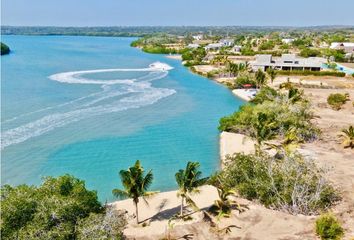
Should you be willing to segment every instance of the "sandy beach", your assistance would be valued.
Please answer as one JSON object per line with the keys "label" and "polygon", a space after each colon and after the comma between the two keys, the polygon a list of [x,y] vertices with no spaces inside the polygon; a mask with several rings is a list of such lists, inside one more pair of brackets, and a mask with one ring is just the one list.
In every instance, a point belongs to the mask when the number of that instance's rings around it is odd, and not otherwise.
{"label": "sandy beach", "polygon": [[253,153],[255,149],[254,146],[255,142],[251,139],[245,135],[227,132],[222,132],[220,135],[220,156],[222,168],[224,166],[226,158],[228,155],[232,155],[236,153],[242,153],[249,154]]}
{"label": "sandy beach", "polygon": [[253,97],[257,90],[253,89],[235,89],[231,91],[233,92],[232,93],[239,98],[245,101],[249,102]]}
{"label": "sandy beach", "polygon": [[174,54],[176,55],[167,55],[166,58],[178,60],[182,60],[182,56],[178,54]]}
{"label": "sandy beach", "polygon": [[[257,204],[241,198],[234,198],[238,203],[249,208],[244,212],[233,211],[231,218],[224,218],[220,220],[213,218],[212,221],[218,226],[213,228],[209,222],[204,220],[203,212],[196,212],[192,211],[189,215],[192,219],[188,221],[172,220],[173,228],[170,228],[168,221],[174,214],[178,213],[180,205],[180,200],[177,196],[177,191],[170,191],[157,194],[149,199],[148,207],[142,200],[139,204],[139,215],[142,223],[136,226],[134,217],[129,220],[129,224],[124,233],[128,239],[145,240],[163,239],[170,232],[171,236],[175,238],[180,238],[185,235],[192,234],[194,239],[198,240],[213,239],[245,239],[314,239],[313,222],[315,218],[301,215],[295,216],[285,213],[269,209]],[[201,210],[207,210],[218,197],[216,189],[211,186],[202,186],[200,194],[196,195],[193,199]],[[129,215],[133,215],[135,211],[131,198],[126,200],[116,202],[112,204],[118,209],[123,209],[127,210]],[[238,226],[231,229],[230,234],[226,235],[217,231],[232,225]]]}
{"label": "sandy beach", "polygon": [[[238,203],[247,205],[249,209],[244,212],[233,211],[231,217],[219,220],[212,218],[218,227],[211,227],[210,222],[204,220],[203,212],[191,212],[192,220],[185,222],[173,221],[174,225],[173,229],[168,228],[168,219],[178,212],[180,201],[176,195],[176,191],[172,191],[158,194],[150,200],[148,208],[142,201],[140,205],[140,212],[141,220],[145,220],[147,227],[137,226],[133,218],[124,232],[130,239],[162,239],[169,232],[174,239],[189,234],[193,234],[193,239],[305,239],[316,239],[314,228],[314,223],[316,216],[291,215],[283,212],[268,209],[256,203],[241,198],[235,197]],[[341,221],[346,232],[345,239],[350,239],[354,234],[354,197],[353,193],[354,185],[354,163],[353,150],[343,148],[337,140],[337,134],[342,128],[354,123],[354,109],[351,104],[354,99],[354,89],[322,89],[308,88],[304,91],[313,104],[316,117],[315,122],[321,129],[323,133],[322,138],[312,143],[305,144],[298,150],[304,155],[311,158],[320,166],[329,169],[328,174],[329,178],[342,194],[342,201],[331,210]],[[254,142],[249,138],[240,134],[221,132],[220,137],[220,156],[222,168],[226,156],[238,152],[250,153],[254,151]],[[200,209],[207,210],[218,197],[216,189],[211,186],[204,186],[200,194],[193,197]],[[332,110],[326,102],[328,94],[337,92],[350,93],[351,101],[347,102],[341,111]],[[125,209],[131,214],[135,213],[131,199],[113,203],[117,208]],[[347,86],[352,83],[340,78],[334,84],[330,78],[322,81],[331,86],[339,84]],[[236,225],[227,236],[217,231],[231,225]],[[309,79],[309,84],[315,85],[318,79]],[[283,82],[286,78],[280,77],[275,83]]]}

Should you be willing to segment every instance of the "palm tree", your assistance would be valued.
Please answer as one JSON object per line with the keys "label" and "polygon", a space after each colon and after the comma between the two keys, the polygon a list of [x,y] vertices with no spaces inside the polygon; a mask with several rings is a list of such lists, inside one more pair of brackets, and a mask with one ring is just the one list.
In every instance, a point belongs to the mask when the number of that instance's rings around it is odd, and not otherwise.
{"label": "palm tree", "polygon": [[340,132],[339,136],[342,141],[342,145],[343,144],[345,148],[354,148],[354,127],[350,125],[348,129],[342,129],[341,134]]}
{"label": "palm tree", "polygon": [[256,140],[257,144],[255,144],[256,148],[256,149],[260,149],[260,147],[264,141],[270,140],[274,138],[276,134],[274,129],[276,126],[276,120],[264,113],[261,112],[257,114],[257,118],[256,118],[250,123],[253,130],[253,134],[251,134],[254,139]]}
{"label": "palm tree", "polygon": [[186,202],[194,207],[196,207],[196,205],[192,199],[190,198],[190,194],[197,193],[199,193],[198,187],[199,187],[205,184],[208,179],[209,178],[201,178],[202,172],[198,170],[200,166],[199,162],[188,162],[186,168],[184,169],[180,169],[175,175],[176,181],[179,187],[179,189],[177,195],[182,198],[181,199],[181,204],[180,213],[181,217],[183,216],[183,212],[184,200],[186,200]]}
{"label": "palm tree", "polygon": [[255,75],[256,83],[258,88],[259,88],[265,84],[266,82],[266,76],[264,72],[260,69],[259,68]]}
{"label": "palm tree", "polygon": [[277,74],[277,72],[271,67],[267,69],[267,74],[269,75],[272,85],[273,83],[273,82]]}
{"label": "palm tree", "polygon": [[138,207],[139,197],[142,197],[145,202],[147,203],[146,197],[151,196],[157,192],[151,192],[147,191],[152,183],[153,179],[152,169],[144,177],[144,169],[141,165],[139,160],[137,160],[134,165],[126,170],[121,170],[119,173],[124,189],[124,190],[117,189],[113,189],[112,192],[115,197],[122,198],[132,198],[135,206],[136,212],[136,220],[137,224],[139,223],[138,212]]}

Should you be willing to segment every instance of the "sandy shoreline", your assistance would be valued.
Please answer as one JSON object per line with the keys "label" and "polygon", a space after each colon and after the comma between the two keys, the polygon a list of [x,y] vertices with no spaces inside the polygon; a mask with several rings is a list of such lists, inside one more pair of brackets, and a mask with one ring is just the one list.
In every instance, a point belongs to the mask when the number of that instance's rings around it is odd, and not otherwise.
{"label": "sandy shoreline", "polygon": [[254,152],[254,146],[255,142],[251,139],[245,135],[227,132],[222,132],[220,135],[220,152],[221,166],[224,167],[225,162],[226,158],[228,155],[232,155],[236,153],[241,153],[250,154]]}
{"label": "sandy shoreline", "polygon": [[[268,209],[261,205],[244,199],[235,197],[238,203],[247,205],[249,209],[242,213],[233,210],[231,218],[223,218],[222,221],[217,221],[217,225],[221,228],[235,224],[238,228],[233,229],[228,236],[221,236],[211,229],[210,223],[204,221],[202,212],[191,213],[192,220],[187,222],[173,221],[174,227],[170,230],[168,220],[179,211],[180,200],[177,196],[177,191],[161,192],[149,200],[149,207],[140,200],[139,207],[140,220],[148,225],[144,227],[135,225],[135,219],[130,219],[129,224],[123,233],[130,239],[163,239],[169,231],[174,238],[179,238],[185,234],[193,234],[193,239],[297,239],[301,240],[312,239],[317,239],[314,230],[314,223],[316,216],[293,215],[278,211]],[[314,110],[318,116],[317,122],[319,127],[326,132],[321,139],[313,143],[309,143],[302,146],[300,151],[304,154],[312,157],[319,166],[331,168],[329,177],[342,192],[343,199],[338,205],[331,209],[339,218],[342,222],[347,234],[344,239],[351,239],[354,235],[354,197],[352,193],[354,188],[354,163],[347,160],[354,160],[351,150],[344,150],[335,140],[339,130],[354,122],[354,110],[351,105],[354,98],[354,89],[304,89],[314,106]],[[226,132],[221,132],[220,137],[220,163],[223,168],[226,156],[241,152],[248,154],[254,152],[254,141],[245,135]],[[331,86],[353,88],[354,84],[344,78],[320,77],[278,76],[271,86],[277,86],[287,81],[318,86]],[[349,92],[352,100],[347,103],[345,109],[340,112],[325,107],[328,94],[336,92]],[[200,209],[205,210],[209,208],[218,197],[216,189],[211,186],[203,186],[200,194],[193,197]],[[135,210],[131,199],[112,203],[116,208],[127,210],[129,214],[134,214]],[[245,101],[251,101],[250,92],[244,89],[236,89],[232,91],[234,95]],[[180,56],[172,55],[166,57],[180,60]]]}
{"label": "sandy shoreline", "polygon": [[[130,219],[128,228],[123,232],[128,238],[143,239],[154,239],[165,234],[168,226],[168,221],[171,217],[179,212],[181,200],[177,196],[177,191],[160,192],[149,199],[149,205],[146,205],[143,200],[140,200],[139,205],[139,220],[149,226],[144,227],[135,225],[135,219]],[[200,209],[208,209],[218,197],[217,191],[214,187],[206,185],[200,188],[200,193],[192,198]],[[118,201],[111,204],[118,209],[124,209],[128,211],[128,214],[132,215],[136,212],[131,198],[126,200]],[[200,220],[198,212],[192,215],[194,219],[187,223],[194,223]],[[184,224],[184,222],[174,221],[176,225]],[[149,236],[146,236],[148,231]]]}
{"label": "sandy shoreline", "polygon": [[167,55],[166,58],[178,60],[182,60],[182,55],[176,54],[174,55]]}

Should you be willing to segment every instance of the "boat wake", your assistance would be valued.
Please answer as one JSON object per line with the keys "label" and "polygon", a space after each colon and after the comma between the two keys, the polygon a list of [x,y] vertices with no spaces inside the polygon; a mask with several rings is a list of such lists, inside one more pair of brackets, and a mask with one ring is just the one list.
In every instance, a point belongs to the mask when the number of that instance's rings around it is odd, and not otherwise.
{"label": "boat wake", "polygon": [[[56,74],[49,76],[49,79],[63,83],[70,84],[94,84],[100,86],[100,91],[59,105],[48,107],[20,115],[11,119],[3,121],[3,124],[13,123],[31,115],[42,114],[44,115],[32,121],[4,131],[1,136],[1,150],[11,145],[23,142],[31,138],[39,136],[60,127],[66,126],[68,124],[92,117],[110,113],[118,112],[130,109],[139,108],[153,104],[161,99],[169,96],[177,92],[172,89],[153,87],[151,82],[166,77],[169,70],[174,68],[164,63],[157,62],[152,64],[148,68],[132,69],[102,69],[81,71],[65,72]],[[108,72],[147,72],[140,77],[129,79],[121,79],[101,80],[84,77],[84,75],[98,73],[105,73]]]}

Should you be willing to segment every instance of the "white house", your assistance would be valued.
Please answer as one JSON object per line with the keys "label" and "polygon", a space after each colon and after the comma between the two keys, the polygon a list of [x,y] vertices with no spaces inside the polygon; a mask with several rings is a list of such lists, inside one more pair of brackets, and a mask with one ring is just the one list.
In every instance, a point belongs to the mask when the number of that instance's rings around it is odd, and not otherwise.
{"label": "white house", "polygon": [[187,48],[195,49],[201,46],[198,44],[188,44]]}
{"label": "white house", "polygon": [[295,39],[288,38],[284,38],[283,40],[282,38],[282,42],[285,44],[289,44],[293,42],[294,42]]}
{"label": "white house", "polygon": [[222,39],[218,42],[224,46],[229,47],[234,45],[234,40],[232,39]]}
{"label": "white house", "polygon": [[199,35],[194,35],[192,36],[194,40],[201,41],[199,40],[203,40],[203,35],[201,34],[197,34]]}
{"label": "white house", "polygon": [[256,61],[250,62],[252,69],[256,71],[256,70],[260,69],[266,71],[269,67],[278,70],[297,70],[304,71],[302,70],[316,71],[320,71],[322,68],[322,62],[317,58],[300,58],[293,54],[283,54],[281,58],[273,58],[272,55],[263,54],[259,55],[256,55]]}
{"label": "white house", "polygon": [[223,47],[224,47],[224,45],[220,43],[210,43],[212,44],[208,44],[205,48],[206,51],[214,50],[218,50]]}
{"label": "white house", "polygon": [[345,53],[354,53],[354,43],[348,42],[333,42],[330,47],[332,49],[340,50],[344,50]]}
{"label": "white house", "polygon": [[240,53],[242,48],[242,46],[235,45],[234,47],[233,45],[233,49],[232,47],[231,52],[236,53]]}

